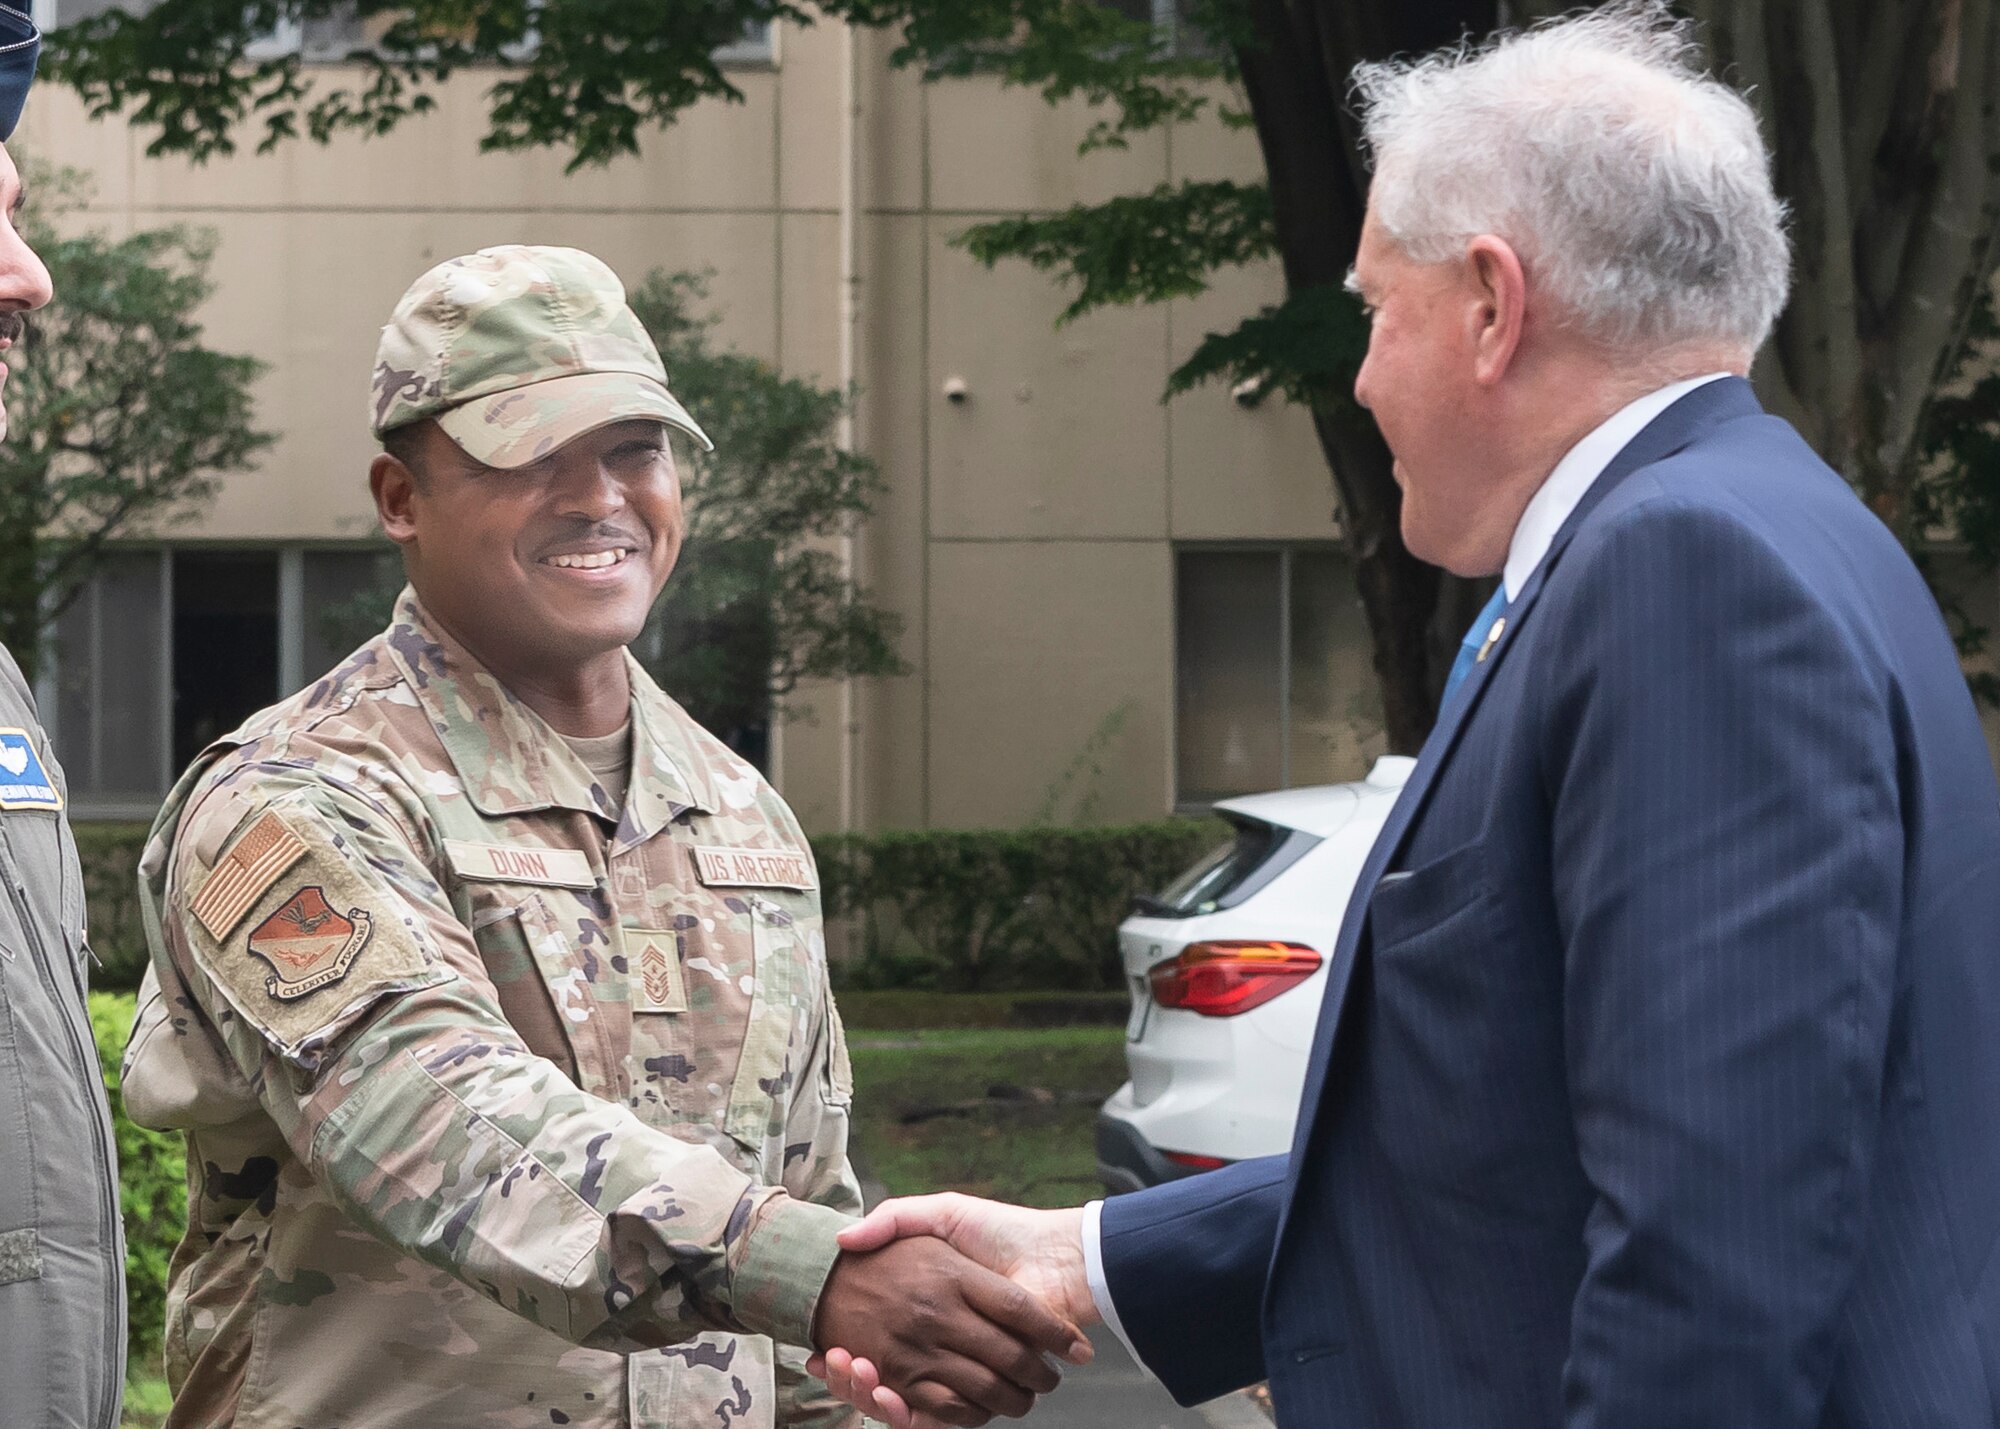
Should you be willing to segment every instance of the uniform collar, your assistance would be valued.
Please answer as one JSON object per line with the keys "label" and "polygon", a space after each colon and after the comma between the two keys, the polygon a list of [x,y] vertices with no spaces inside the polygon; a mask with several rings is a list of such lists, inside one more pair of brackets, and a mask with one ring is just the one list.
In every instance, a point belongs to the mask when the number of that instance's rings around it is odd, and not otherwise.
{"label": "uniform collar", "polygon": [[[383,643],[440,739],[471,803],[485,815],[496,816],[562,807],[611,818],[603,792],[560,735],[434,622],[408,586],[399,597]],[[717,801],[681,725],[687,719],[627,651],[626,659],[632,692],[633,768],[618,841],[638,843],[690,808],[712,813]]]}

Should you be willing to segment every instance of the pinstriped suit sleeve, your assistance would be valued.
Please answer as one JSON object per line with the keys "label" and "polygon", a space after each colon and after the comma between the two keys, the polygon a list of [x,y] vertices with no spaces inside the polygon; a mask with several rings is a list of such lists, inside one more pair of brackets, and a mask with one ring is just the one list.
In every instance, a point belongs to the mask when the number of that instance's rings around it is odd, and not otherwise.
{"label": "pinstriped suit sleeve", "polygon": [[1105,1201],[1100,1218],[1100,1252],[1108,1289],[1136,1358],[1184,1405],[1201,1402],[1266,1378],[1261,1309],[1287,1182],[1288,1158],[1272,1155]]}
{"label": "pinstriped suit sleeve", "polygon": [[1564,953],[1566,1055],[1580,1161],[1595,1193],[1563,1387],[1570,1429],[1739,1424],[1775,1429],[1818,1425],[1833,1369],[1836,1322],[1860,1256],[1898,946],[1904,847],[1890,677],[1867,662],[1780,557],[1725,513],[1658,498],[1620,514],[1604,537],[1569,553],[1557,648],[1572,654],[1541,681],[1543,758],[1553,832],[1554,891]]}

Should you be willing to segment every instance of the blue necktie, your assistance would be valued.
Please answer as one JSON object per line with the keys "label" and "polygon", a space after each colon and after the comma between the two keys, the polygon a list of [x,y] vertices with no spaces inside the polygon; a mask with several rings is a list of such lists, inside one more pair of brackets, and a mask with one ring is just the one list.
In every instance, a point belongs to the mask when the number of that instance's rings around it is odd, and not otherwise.
{"label": "blue necktie", "polygon": [[1448,704],[1453,694],[1468,676],[1476,663],[1478,654],[1496,620],[1504,613],[1508,604],[1504,581],[1494,591],[1471,625],[1463,639],[1446,681],[1439,708]]}

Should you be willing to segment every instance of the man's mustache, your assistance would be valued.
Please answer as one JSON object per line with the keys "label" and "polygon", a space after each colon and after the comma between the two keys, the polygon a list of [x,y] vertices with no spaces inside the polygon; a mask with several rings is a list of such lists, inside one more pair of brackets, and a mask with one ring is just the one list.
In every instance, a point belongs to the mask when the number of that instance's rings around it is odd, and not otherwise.
{"label": "man's mustache", "polygon": [[0,315],[0,339],[14,343],[19,343],[25,334],[26,326],[25,315],[19,312],[8,312]]}
{"label": "man's mustache", "polygon": [[560,536],[545,542],[545,546],[557,546],[581,543],[623,545],[637,551],[647,551],[652,543],[645,535],[616,523],[580,521],[568,524]]}

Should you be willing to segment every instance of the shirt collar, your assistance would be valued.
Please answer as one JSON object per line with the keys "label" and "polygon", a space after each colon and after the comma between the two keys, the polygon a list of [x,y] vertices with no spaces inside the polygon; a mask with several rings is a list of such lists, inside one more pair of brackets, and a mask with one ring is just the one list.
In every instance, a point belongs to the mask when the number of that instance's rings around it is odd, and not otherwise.
{"label": "shirt collar", "polygon": [[[404,588],[385,638],[387,647],[439,737],[472,803],[489,817],[558,806],[614,818],[588,770],[557,733],[433,621],[409,587]],[[632,697],[632,781],[620,823],[620,843],[641,841],[687,808],[713,812],[718,802],[682,724],[686,719],[627,651]]]}
{"label": "shirt collar", "polygon": [[1656,418],[1687,393],[1731,374],[1716,372],[1670,384],[1625,405],[1576,443],[1561,459],[1527,505],[1514,532],[1502,575],[1508,601],[1517,597],[1544,558],[1557,534],[1597,479],[1625,446]]}

